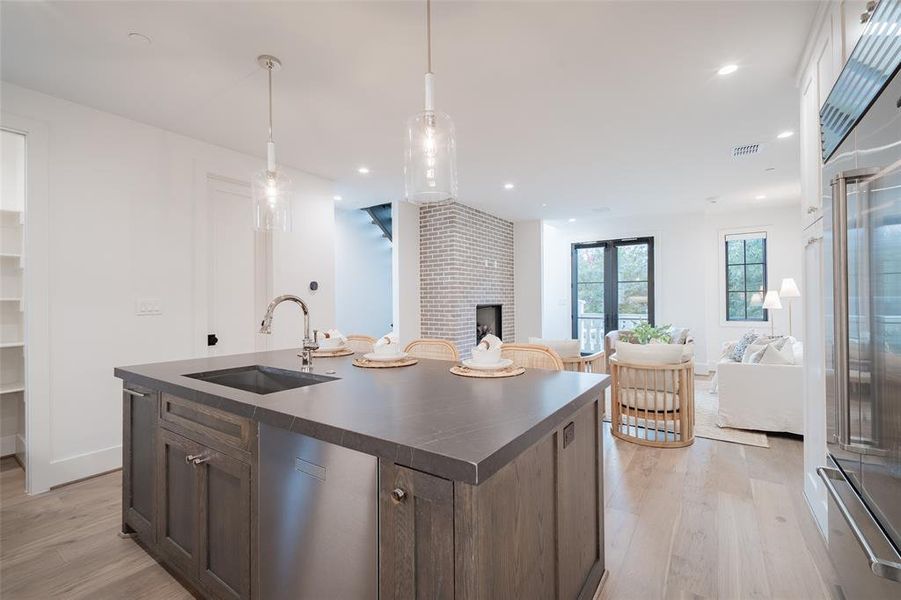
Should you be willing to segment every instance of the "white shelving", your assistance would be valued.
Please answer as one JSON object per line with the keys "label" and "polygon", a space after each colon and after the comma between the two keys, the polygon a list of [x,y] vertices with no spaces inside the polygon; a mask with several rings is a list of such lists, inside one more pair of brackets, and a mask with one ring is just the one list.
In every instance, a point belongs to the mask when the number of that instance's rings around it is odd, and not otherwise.
{"label": "white shelving", "polygon": [[[24,459],[26,380],[25,362],[26,356],[24,321],[25,305],[23,301],[25,288],[24,232],[25,213],[17,208],[25,206],[24,173],[24,155],[11,150],[17,147],[24,152],[24,137],[20,140],[7,137],[19,135],[3,131],[3,145],[4,155],[2,176],[4,180],[3,195],[0,199],[0,287],[4,295],[0,299],[0,411],[3,417],[0,427],[0,454],[16,453],[20,460]],[[7,181],[16,183],[7,185]]]}

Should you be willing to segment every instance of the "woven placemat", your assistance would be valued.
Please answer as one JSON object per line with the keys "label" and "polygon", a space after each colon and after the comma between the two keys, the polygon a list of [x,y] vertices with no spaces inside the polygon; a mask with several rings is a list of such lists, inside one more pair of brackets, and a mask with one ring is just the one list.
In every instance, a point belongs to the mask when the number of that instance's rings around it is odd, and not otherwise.
{"label": "woven placemat", "polygon": [[481,378],[501,378],[517,376],[525,372],[526,369],[522,367],[511,366],[503,369],[490,371],[486,370],[479,370],[473,369],[460,365],[455,365],[449,369],[451,373],[464,377]]}
{"label": "woven placemat", "polygon": [[313,356],[315,358],[323,358],[338,357],[349,356],[354,354],[353,350],[349,348],[343,348],[338,350],[320,350],[314,351]]}
{"label": "woven placemat", "polygon": [[417,359],[413,357],[406,357],[402,359],[391,361],[373,361],[362,357],[360,358],[355,358],[352,364],[355,366],[365,368],[391,368],[411,366],[418,363]]}

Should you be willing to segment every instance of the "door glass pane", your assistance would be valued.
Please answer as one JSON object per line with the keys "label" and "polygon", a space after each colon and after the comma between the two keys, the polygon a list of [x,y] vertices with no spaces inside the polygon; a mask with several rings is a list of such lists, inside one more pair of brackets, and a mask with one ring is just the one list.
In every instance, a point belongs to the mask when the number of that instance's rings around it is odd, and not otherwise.
{"label": "door glass pane", "polygon": [[600,350],[603,346],[605,305],[604,304],[604,281],[605,249],[602,245],[597,247],[577,248],[576,252],[577,272],[576,330],[575,335],[580,341],[582,352],[594,352]]}
{"label": "door glass pane", "polygon": [[[764,273],[763,264],[750,264],[746,266],[746,289],[749,290],[764,291]],[[730,289],[740,289],[738,288],[732,288],[730,285]],[[731,272],[733,267],[729,267]]]}
{"label": "door glass pane", "polygon": [[648,251],[650,247],[646,244],[630,244],[617,247],[617,268],[618,274],[617,289],[618,329],[626,329],[644,321],[649,321],[649,258]]}
{"label": "door glass pane", "polygon": [[632,244],[634,245],[620,246],[617,248],[618,256],[618,281],[647,281],[648,277],[648,246],[645,244]]}
{"label": "door glass pane", "polygon": [[745,241],[745,246],[746,258],[745,262],[750,263],[763,263],[765,258],[764,253],[764,238],[757,238],[755,239],[750,239]]}
{"label": "door glass pane", "polygon": [[648,301],[648,286],[647,282],[625,282],[619,283],[618,292],[619,329],[628,329],[641,322],[648,321],[649,310]]}

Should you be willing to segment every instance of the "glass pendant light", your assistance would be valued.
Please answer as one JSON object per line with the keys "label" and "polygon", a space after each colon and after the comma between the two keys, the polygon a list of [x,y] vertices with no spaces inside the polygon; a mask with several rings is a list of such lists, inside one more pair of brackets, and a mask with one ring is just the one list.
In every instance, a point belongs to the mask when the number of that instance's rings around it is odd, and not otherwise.
{"label": "glass pendant light", "polygon": [[256,231],[291,231],[291,212],[292,180],[277,168],[275,146],[273,139],[272,98],[272,71],[281,68],[281,62],[271,55],[260,55],[257,60],[261,67],[267,70],[268,80],[269,135],[267,145],[267,167],[255,175],[252,181],[252,194],[254,206],[254,222]]}
{"label": "glass pendant light", "polygon": [[411,203],[420,205],[450,202],[457,198],[456,148],[454,125],[448,114],[435,110],[433,99],[433,75],[431,67],[431,0],[427,0],[427,20],[428,68],[425,77],[425,97],[424,110],[411,117],[407,122],[405,146],[405,185],[406,199]]}

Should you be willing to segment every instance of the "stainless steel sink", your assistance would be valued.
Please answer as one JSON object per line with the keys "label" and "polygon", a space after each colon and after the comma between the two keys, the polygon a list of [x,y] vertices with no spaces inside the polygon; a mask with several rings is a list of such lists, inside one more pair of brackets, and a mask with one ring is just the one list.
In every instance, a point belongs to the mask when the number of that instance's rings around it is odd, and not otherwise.
{"label": "stainless steel sink", "polygon": [[315,374],[281,369],[259,365],[254,365],[220,370],[188,374],[184,376],[196,379],[262,395],[333,381],[339,378]]}

